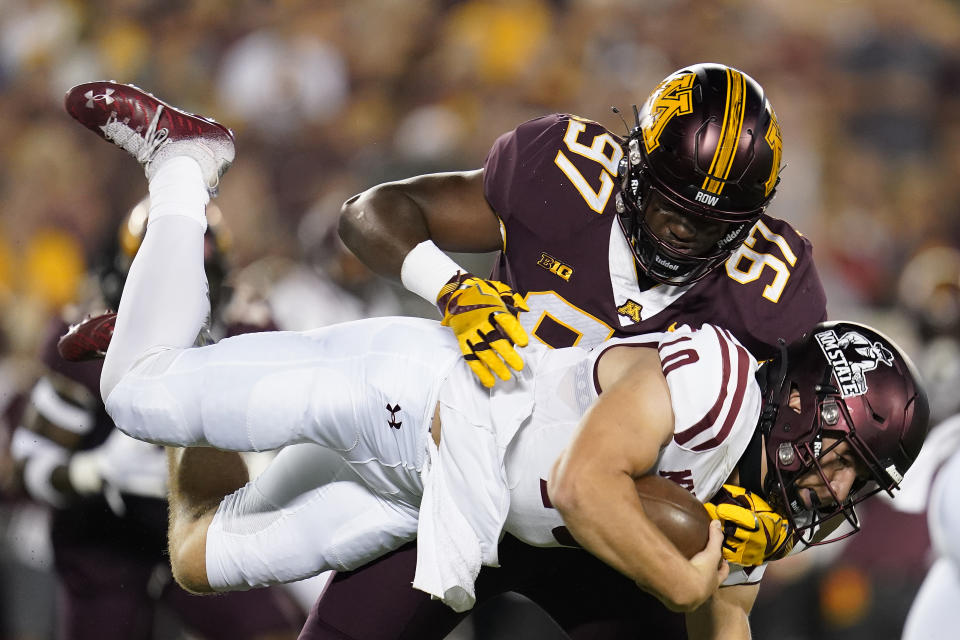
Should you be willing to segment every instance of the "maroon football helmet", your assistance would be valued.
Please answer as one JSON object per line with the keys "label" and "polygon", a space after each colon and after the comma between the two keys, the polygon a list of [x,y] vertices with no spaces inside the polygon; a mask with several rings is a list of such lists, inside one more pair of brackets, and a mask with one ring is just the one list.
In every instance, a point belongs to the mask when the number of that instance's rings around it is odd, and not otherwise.
{"label": "maroon football helmet", "polygon": [[[892,495],[920,451],[929,427],[929,406],[926,394],[912,362],[890,339],[865,325],[843,321],[821,323],[762,368],[759,377],[766,397],[759,427],[764,437],[768,468],[763,490],[769,501],[790,519],[797,539],[809,545],[824,544],[850,535],[860,529],[854,505],[882,490]],[[856,481],[845,501],[834,494],[834,503],[808,511],[798,494],[797,480],[811,472],[819,474],[832,494],[820,462],[826,454],[844,441],[850,445],[849,454],[869,473]],[[820,524],[841,514],[853,529],[813,542]],[[799,394],[800,413],[789,406],[793,391]],[[837,439],[828,449],[823,446],[824,436]]]}
{"label": "maroon football helmet", "polygon": [[[742,243],[774,195],[779,180],[781,153],[781,136],[777,118],[761,86],[744,72],[719,64],[696,64],[674,72],[658,85],[641,109],[634,107],[636,123],[627,140],[624,157],[620,166],[621,190],[617,200],[618,218],[642,270],[653,280],[667,285],[683,285],[695,282],[725,261]],[[644,208],[654,190],[669,206],[695,220],[726,223],[726,232],[713,248],[702,255],[692,255],[673,247],[655,234],[646,223]]]}

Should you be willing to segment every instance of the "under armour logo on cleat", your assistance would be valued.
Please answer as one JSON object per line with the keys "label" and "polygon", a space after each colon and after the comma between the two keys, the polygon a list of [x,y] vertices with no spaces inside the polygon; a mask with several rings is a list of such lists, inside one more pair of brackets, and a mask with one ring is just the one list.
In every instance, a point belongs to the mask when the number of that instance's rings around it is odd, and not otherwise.
{"label": "under armour logo on cleat", "polygon": [[88,108],[93,108],[96,101],[102,101],[109,105],[113,103],[114,99],[111,97],[114,92],[113,88],[107,88],[103,94],[94,94],[92,89],[87,91],[83,96],[87,99],[86,106]]}
{"label": "under armour logo on cleat", "polygon": [[391,416],[388,420],[388,425],[392,428],[399,430],[402,424],[402,421],[396,421],[396,415],[402,408],[398,405],[392,406],[388,403],[385,408],[390,412]]}

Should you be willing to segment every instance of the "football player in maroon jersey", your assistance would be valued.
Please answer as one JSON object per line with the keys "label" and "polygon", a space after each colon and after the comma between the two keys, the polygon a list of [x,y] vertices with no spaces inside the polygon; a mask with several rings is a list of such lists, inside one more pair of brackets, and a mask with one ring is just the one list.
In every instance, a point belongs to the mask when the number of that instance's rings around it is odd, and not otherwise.
{"label": "football player in maroon jersey", "polygon": [[[510,343],[524,344],[527,336],[553,347],[596,344],[607,338],[708,322],[727,328],[761,360],[775,354],[778,339],[792,341],[826,317],[825,293],[813,262],[810,243],[787,223],[764,213],[778,186],[782,154],[781,127],[762,87],[742,71],[718,64],[696,64],[665,77],[635,115],[636,125],[625,139],[588,120],[560,113],[528,121],[496,140],[481,170],[423,176],[373,187],[344,203],[340,235],[370,267],[449,312],[441,286],[475,284],[475,302],[490,305],[489,323],[479,328],[450,325],[459,335],[465,353],[488,385],[522,363]],[[637,628],[656,635],[658,627],[638,591],[597,562],[570,553],[531,549],[506,536],[501,545],[502,570],[481,573],[481,592],[496,594],[516,588],[539,604],[574,638],[633,637]],[[302,638],[440,638],[458,621],[446,610],[408,588],[415,558],[414,544],[361,570],[338,577],[312,613]],[[440,251],[501,251],[490,281],[466,274]],[[512,327],[510,318],[517,309],[530,309],[518,316],[526,335]],[[379,611],[376,625],[359,613],[372,609]]]}

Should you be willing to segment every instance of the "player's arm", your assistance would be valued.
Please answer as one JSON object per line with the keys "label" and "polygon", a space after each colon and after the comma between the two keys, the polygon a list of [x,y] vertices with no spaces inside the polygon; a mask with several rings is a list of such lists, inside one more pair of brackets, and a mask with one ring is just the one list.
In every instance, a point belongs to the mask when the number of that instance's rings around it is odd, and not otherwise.
{"label": "player's arm", "polygon": [[19,481],[33,499],[58,507],[64,507],[81,495],[99,493],[102,482],[98,474],[80,464],[70,464],[83,458],[77,452],[86,436],[95,428],[96,398],[85,386],[49,370],[33,387],[21,421],[14,432],[11,448]]}
{"label": "player's arm", "polygon": [[686,624],[689,640],[748,640],[751,636],[748,615],[756,599],[759,589],[759,584],[722,587],[703,605],[697,609],[686,614]]}
{"label": "player's arm", "polygon": [[451,327],[471,368],[485,386],[493,386],[494,374],[502,379],[511,378],[510,369],[520,370],[524,364],[513,345],[526,346],[528,338],[515,315],[526,308],[521,298],[503,283],[478,278],[456,264],[444,251],[469,252],[491,252],[502,248],[499,220],[485,198],[482,170],[424,175],[406,180],[378,185],[347,200],[341,210],[339,233],[345,244],[370,268],[381,275],[402,282],[406,288],[439,308],[444,324]]}
{"label": "player's arm", "polygon": [[500,250],[502,243],[498,219],[486,200],[483,191],[483,169],[471,171],[431,174],[375,186],[347,200],[342,207],[339,225],[339,233],[345,244],[370,268],[381,275],[399,281],[404,260],[419,243],[430,240],[440,249],[458,252],[487,252]]}
{"label": "player's arm", "polygon": [[166,470],[161,451],[154,445],[136,440],[114,429],[103,442],[92,448],[84,448],[97,424],[98,411],[102,411],[98,399],[85,384],[51,369],[34,386],[21,422],[14,434],[12,452],[20,482],[32,498],[59,508],[92,496],[103,496],[112,510],[119,515],[125,511],[124,495],[158,498],[166,498]]}
{"label": "player's arm", "polygon": [[223,498],[246,484],[249,478],[247,467],[239,453],[201,447],[168,449],[169,479],[169,518],[168,545],[173,576],[182,587],[193,593],[212,593],[206,570],[206,549],[207,531]]}
{"label": "player's arm", "polygon": [[634,580],[640,587],[656,596],[672,610],[689,611],[704,603],[727,576],[728,566],[720,561],[722,535],[718,524],[712,524],[707,549],[687,561],[645,515],[633,480],[654,468],[661,447],[672,437],[674,420],[669,391],[656,350],[625,347],[616,347],[606,352],[600,359],[598,374],[603,393],[585,415],[569,445],[555,464],[548,484],[551,502],[560,512],[570,532],[581,545],[605,562]]}

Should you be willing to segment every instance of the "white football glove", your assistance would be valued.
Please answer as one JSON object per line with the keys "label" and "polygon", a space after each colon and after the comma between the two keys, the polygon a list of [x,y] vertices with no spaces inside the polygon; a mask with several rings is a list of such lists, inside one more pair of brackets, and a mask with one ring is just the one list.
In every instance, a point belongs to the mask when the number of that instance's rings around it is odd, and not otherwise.
{"label": "white football glove", "polygon": [[101,446],[90,450],[77,452],[70,459],[68,470],[71,483],[78,494],[87,495],[103,493],[114,512],[121,516],[123,509],[121,495],[125,494],[143,497],[165,499],[167,495],[167,462],[163,447],[134,439],[115,429]]}

